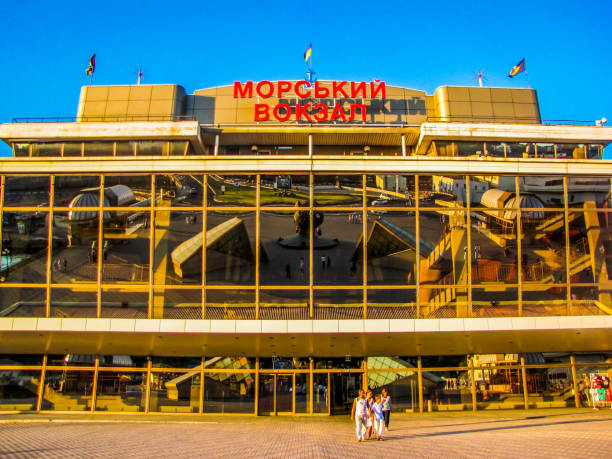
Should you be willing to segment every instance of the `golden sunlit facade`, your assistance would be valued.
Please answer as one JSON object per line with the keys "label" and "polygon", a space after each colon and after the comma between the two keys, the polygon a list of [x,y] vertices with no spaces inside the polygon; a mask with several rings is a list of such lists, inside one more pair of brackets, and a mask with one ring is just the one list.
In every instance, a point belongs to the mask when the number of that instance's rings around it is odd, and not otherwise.
{"label": "golden sunlit facade", "polygon": [[358,387],[388,388],[397,411],[460,410],[576,406],[593,401],[576,397],[570,387],[585,389],[590,374],[610,371],[612,312],[611,162],[601,158],[612,138],[612,127],[542,123],[536,92],[529,89],[440,87],[432,95],[382,82],[244,82],[187,93],[178,85],[84,86],[75,119],[18,119],[0,126],[0,138],[13,148],[14,157],[0,160],[0,251],[0,410],[170,413],[317,414],[345,413]]}

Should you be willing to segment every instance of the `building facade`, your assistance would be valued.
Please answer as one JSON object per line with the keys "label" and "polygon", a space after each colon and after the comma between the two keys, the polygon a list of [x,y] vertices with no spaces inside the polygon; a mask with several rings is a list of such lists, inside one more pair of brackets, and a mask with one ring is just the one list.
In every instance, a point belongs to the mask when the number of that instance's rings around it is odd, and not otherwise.
{"label": "building facade", "polygon": [[611,162],[602,159],[603,149],[612,139],[612,127],[542,123],[536,93],[528,89],[440,87],[432,95],[379,82],[239,82],[188,94],[177,85],[84,86],[75,119],[18,119],[0,126],[0,138],[13,148],[14,157],[0,160],[1,201],[0,329],[0,410],[281,414],[345,414],[358,387],[390,390],[396,411],[463,410],[572,406],[593,401],[574,396],[574,386],[582,393],[593,373],[607,376],[612,367],[612,305]]}

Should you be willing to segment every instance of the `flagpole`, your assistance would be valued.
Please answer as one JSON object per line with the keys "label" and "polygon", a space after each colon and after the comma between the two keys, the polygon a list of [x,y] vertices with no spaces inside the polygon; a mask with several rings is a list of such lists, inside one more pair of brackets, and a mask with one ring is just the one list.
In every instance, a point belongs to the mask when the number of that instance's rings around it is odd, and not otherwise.
{"label": "flagpole", "polygon": [[530,88],[530,86],[528,74],[526,67],[525,65],[525,71],[528,87],[529,90]]}

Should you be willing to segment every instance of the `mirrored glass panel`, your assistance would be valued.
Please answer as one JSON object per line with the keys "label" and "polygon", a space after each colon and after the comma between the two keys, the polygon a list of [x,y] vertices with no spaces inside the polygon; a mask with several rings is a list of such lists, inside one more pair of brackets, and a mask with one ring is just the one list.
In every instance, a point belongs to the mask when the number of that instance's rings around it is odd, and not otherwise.
{"label": "mirrored glass panel", "polygon": [[114,142],[97,142],[87,141],[83,143],[84,152],[84,156],[94,157],[113,156],[114,152]]}
{"label": "mirrored glass panel", "polygon": [[361,221],[362,214],[349,211],[314,211],[313,222],[315,235],[313,239],[314,250],[313,259],[314,285],[357,285],[363,283],[363,224],[357,223]]}
{"label": "mirrored glass panel", "polygon": [[461,318],[470,317],[470,312],[468,298],[468,289],[454,286],[441,284],[436,287],[422,287],[419,289],[420,313],[420,318]]}
{"label": "mirrored glass panel", "polygon": [[146,376],[146,372],[104,371],[100,371],[98,375],[95,411],[120,412],[145,412]]}
{"label": "mirrored glass panel", "polygon": [[53,212],[51,268],[51,282],[58,284],[96,284],[98,276],[98,261],[97,252],[99,233],[99,211],[92,208],[86,210],[82,207],[78,210]]}
{"label": "mirrored glass panel", "polygon": [[195,371],[191,372],[165,372],[161,373],[155,372],[151,372],[151,384],[149,406],[150,412],[171,413],[199,413],[201,376],[199,368]]}
{"label": "mirrored glass panel", "polygon": [[367,290],[367,319],[411,319],[417,317],[417,308],[416,301],[417,293],[415,289],[371,290]]}
{"label": "mirrored glass panel", "polygon": [[152,318],[179,319],[202,319],[202,289],[159,289],[155,288],[153,293],[152,310]]}
{"label": "mirrored glass panel", "polygon": [[519,176],[520,200],[519,208],[532,209],[537,210],[544,207],[560,208],[564,208],[564,191],[563,178],[558,176]]}
{"label": "mirrored glass panel", "polygon": [[595,207],[602,208],[610,208],[610,204],[611,178],[607,176],[589,176],[585,177],[568,177],[568,206],[578,208],[591,208]]}
{"label": "mirrored glass panel", "polygon": [[309,304],[309,290],[270,290],[266,289],[260,291],[259,317],[263,320],[304,320],[309,318],[310,311]]}
{"label": "mirrored glass panel", "polygon": [[230,369],[226,372],[210,373],[205,373],[204,384],[204,412],[213,413],[254,413],[255,405],[255,374],[248,372],[240,372]]}
{"label": "mirrored glass panel", "polygon": [[505,286],[501,287],[496,285],[488,288],[472,288],[472,296],[471,317],[517,317],[521,315],[519,308],[518,295],[518,288],[515,286]]}
{"label": "mirrored glass panel", "polygon": [[46,317],[46,292],[44,288],[4,287],[0,289],[0,317]]}
{"label": "mirrored glass panel", "polygon": [[41,409],[45,410],[62,411],[89,411],[91,406],[94,372],[90,371],[64,370],[65,371],[52,370],[48,370],[45,374],[42,404]]}
{"label": "mirrored glass panel", "polygon": [[471,213],[471,244],[472,266],[471,275],[473,284],[517,284],[518,261],[516,210],[499,210],[483,209],[483,210]]}
{"label": "mirrored glass panel", "polygon": [[[101,317],[114,318],[125,318],[142,319],[148,317],[148,312],[149,294],[147,290],[137,291],[122,289],[103,289],[101,300]],[[155,318],[162,318],[160,317],[152,317]]]}
{"label": "mirrored glass panel", "polygon": [[[540,368],[526,367],[526,378],[529,408],[538,408],[575,407],[572,373],[570,367]],[[537,363],[543,362],[544,358],[541,354],[526,354],[525,359],[526,363],[532,362]]]}
{"label": "mirrored glass panel", "polygon": [[430,407],[432,411],[442,412],[453,411],[467,411],[472,410],[471,378],[468,370],[450,370],[446,371],[423,371],[423,399],[425,406]]}
{"label": "mirrored glass panel", "polygon": [[[476,386],[477,405],[479,409],[512,409],[523,408],[524,404],[521,373],[519,368],[514,368],[510,365],[518,363],[518,355],[502,354],[497,356],[487,357],[488,363],[481,367],[477,367],[474,371]],[[475,356],[482,358],[485,356]]]}
{"label": "mirrored glass panel", "polygon": [[562,159],[584,159],[586,156],[586,150],[584,144],[556,144],[557,154],[557,158]]}
{"label": "mirrored glass panel", "polygon": [[210,174],[207,178],[208,182],[207,198],[208,206],[222,207],[232,206],[236,207],[255,206],[256,202],[256,175],[227,175],[223,176]]}
{"label": "mirrored glass panel", "polygon": [[260,284],[265,285],[309,285],[309,275],[310,257],[308,248],[310,243],[310,237],[308,229],[310,225],[308,210],[297,210],[294,212],[272,211],[265,211],[260,214],[260,234],[261,239],[259,268],[260,272]]}
{"label": "mirrored glass panel", "polygon": [[[206,254],[206,284],[225,285],[253,285],[255,280],[256,257],[255,224],[255,212],[224,212],[209,210],[207,215]],[[264,264],[267,256],[264,248],[260,253],[260,260]]]}
{"label": "mirrored glass panel", "polygon": [[363,290],[347,290],[334,288],[336,289],[315,290],[314,295],[314,319],[364,319],[363,300]]}
{"label": "mirrored glass panel", "polygon": [[159,174],[155,176],[155,184],[156,206],[165,207],[187,207],[202,206],[204,185],[202,175],[194,174]]}
{"label": "mirrored glass panel", "polygon": [[261,206],[269,206],[308,207],[310,202],[310,187],[308,175],[262,175],[260,180],[260,198]]}
{"label": "mirrored glass panel", "polygon": [[[398,211],[376,210],[368,210],[367,263],[368,285],[412,285],[416,284],[417,264],[417,250],[416,217],[414,210]],[[420,249],[422,258],[428,253],[425,246]]]}
{"label": "mirrored glass panel", "polygon": [[427,211],[420,211],[420,242],[419,246],[420,256],[420,284],[455,285],[467,285],[469,272],[469,248],[467,242],[468,229],[466,223],[466,211],[458,209],[437,212]]}
{"label": "mirrored glass panel", "polygon": [[465,206],[467,197],[466,181],[466,177],[462,175],[419,175],[419,204],[421,208],[438,208],[440,207],[448,209]]}
{"label": "mirrored glass panel", "polygon": [[202,221],[202,211],[172,211],[156,210],[155,215],[153,281],[154,285],[161,285],[202,284],[202,248],[203,244]]}
{"label": "mirrored glass panel", "polygon": [[313,386],[312,390],[313,404],[313,413],[329,413],[329,373],[317,373],[313,375]]}
{"label": "mirrored glass panel", "polygon": [[314,175],[314,206],[323,207],[334,207],[338,206],[351,207],[361,207],[363,200],[362,175]]}
{"label": "mirrored glass panel", "polygon": [[[368,368],[397,368],[397,370],[392,372],[368,371],[368,387],[372,389],[374,393],[381,393],[383,389],[387,391],[392,400],[391,411],[400,413],[413,412],[417,412],[419,408],[419,400],[418,377],[416,371],[406,370],[412,366],[399,358],[373,357],[368,357]],[[423,372],[424,387],[429,381]]]}
{"label": "mirrored glass panel", "polygon": [[32,411],[36,410],[38,396],[38,392],[41,379],[41,371],[12,370],[0,370],[0,411]]}
{"label": "mirrored glass panel", "polygon": [[49,213],[41,211],[27,212],[11,212],[3,211],[2,216],[1,238],[0,281],[8,283],[45,283],[47,279],[48,235]]}
{"label": "mirrored glass panel", "polygon": [[90,248],[92,261],[101,257],[102,267],[102,282],[106,284],[121,282],[129,282],[133,284],[146,284],[149,280],[150,256],[150,225],[151,219],[149,210],[110,210],[104,211],[104,231],[103,235],[104,241],[101,248],[93,244]]}
{"label": "mirrored glass panel", "polygon": [[215,320],[227,319],[236,320],[255,320],[255,294],[254,290],[244,290],[232,288],[234,289],[223,289],[219,290],[215,289],[207,289],[206,292],[205,318]]}
{"label": "mirrored glass panel", "polygon": [[97,290],[84,290],[83,287],[77,287],[73,288],[52,288],[50,291],[50,317],[75,317],[80,318],[87,317],[92,318],[97,317]]}

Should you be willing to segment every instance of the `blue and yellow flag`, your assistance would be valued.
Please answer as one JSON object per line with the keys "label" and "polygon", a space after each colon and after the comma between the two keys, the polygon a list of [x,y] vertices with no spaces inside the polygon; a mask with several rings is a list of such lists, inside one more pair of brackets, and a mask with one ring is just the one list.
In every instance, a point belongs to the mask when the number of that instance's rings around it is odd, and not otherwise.
{"label": "blue and yellow flag", "polygon": [[508,76],[509,77],[511,78],[522,72],[526,70],[525,62],[525,58],[523,58],[519,63],[512,68]]}
{"label": "blue and yellow flag", "polygon": [[311,58],[312,50],[312,44],[310,44],[304,54],[304,58],[305,62],[308,62],[308,58],[309,60]]}

